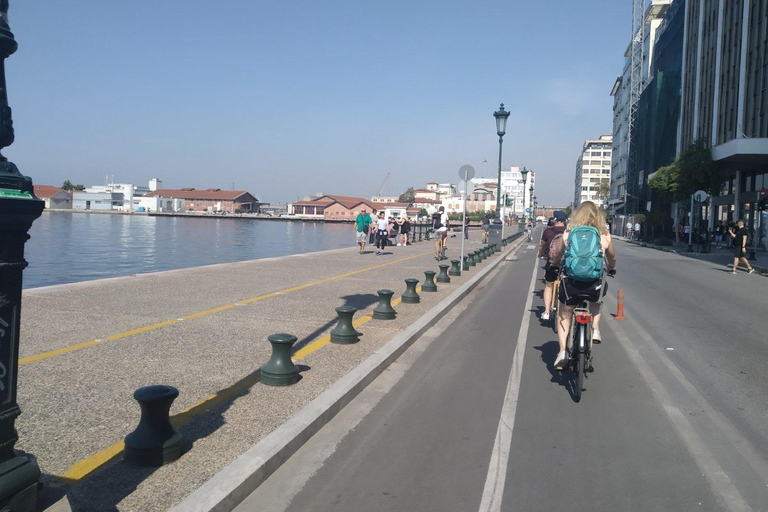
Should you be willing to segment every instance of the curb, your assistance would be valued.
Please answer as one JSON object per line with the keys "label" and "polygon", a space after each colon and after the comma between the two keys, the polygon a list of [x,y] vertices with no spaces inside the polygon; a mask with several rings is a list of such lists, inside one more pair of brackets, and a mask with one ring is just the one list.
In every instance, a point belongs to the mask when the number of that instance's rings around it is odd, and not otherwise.
{"label": "curb", "polygon": [[[708,261],[707,258],[701,257],[686,251],[678,251],[674,249],[670,249],[643,242],[625,239],[622,241],[624,241],[630,244],[665,252],[671,253],[690,258],[704,261]],[[763,275],[768,276],[768,267],[757,265],[752,265],[758,275]]]}
{"label": "curb", "polygon": [[394,361],[422,335],[434,325],[471,292],[481,281],[527,241],[521,234],[511,248],[499,254],[496,259],[381,348],[272,432],[175,506],[169,512],[230,512],[249,495]]}

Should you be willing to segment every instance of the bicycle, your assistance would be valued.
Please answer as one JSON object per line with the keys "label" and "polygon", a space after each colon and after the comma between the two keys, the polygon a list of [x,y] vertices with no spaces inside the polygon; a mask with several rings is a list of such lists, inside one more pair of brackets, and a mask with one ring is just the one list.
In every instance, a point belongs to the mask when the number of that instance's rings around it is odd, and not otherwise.
{"label": "bicycle", "polygon": [[550,306],[550,317],[552,320],[552,324],[555,334],[557,334],[557,316],[559,301],[558,297],[560,284],[560,275],[559,270],[557,277],[553,283],[553,288]]}
{"label": "bicycle", "polygon": [[[592,337],[593,333],[592,322],[592,315],[589,308],[589,301],[584,297],[574,309],[570,327],[570,331],[566,343],[566,350],[568,354],[568,360],[566,368],[574,374],[573,396],[575,401],[579,402],[582,394],[584,381],[588,373],[594,372],[592,361]],[[604,286],[604,276],[615,277],[616,269],[606,272],[604,268],[599,281]],[[604,289],[601,288],[598,314],[602,309]]]}

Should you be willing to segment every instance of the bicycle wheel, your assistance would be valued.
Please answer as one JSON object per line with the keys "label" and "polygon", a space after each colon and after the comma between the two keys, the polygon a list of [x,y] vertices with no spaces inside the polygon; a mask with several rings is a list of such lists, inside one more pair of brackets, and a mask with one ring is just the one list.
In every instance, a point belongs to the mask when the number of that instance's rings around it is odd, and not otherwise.
{"label": "bicycle wheel", "polygon": [[585,366],[587,355],[584,349],[587,342],[586,337],[585,327],[580,325],[577,329],[576,333],[575,354],[575,365],[574,369],[575,373],[575,379],[574,398],[576,402],[580,401],[583,389],[584,378],[586,369]]}

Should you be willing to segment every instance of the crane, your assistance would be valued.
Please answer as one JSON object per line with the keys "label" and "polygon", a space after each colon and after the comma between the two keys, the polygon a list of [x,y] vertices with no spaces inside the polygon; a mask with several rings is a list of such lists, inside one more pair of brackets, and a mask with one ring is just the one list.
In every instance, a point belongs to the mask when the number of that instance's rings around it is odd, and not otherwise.
{"label": "crane", "polygon": [[377,197],[381,197],[385,188],[390,176],[390,172],[387,172],[386,176],[381,185],[378,191],[377,196]]}

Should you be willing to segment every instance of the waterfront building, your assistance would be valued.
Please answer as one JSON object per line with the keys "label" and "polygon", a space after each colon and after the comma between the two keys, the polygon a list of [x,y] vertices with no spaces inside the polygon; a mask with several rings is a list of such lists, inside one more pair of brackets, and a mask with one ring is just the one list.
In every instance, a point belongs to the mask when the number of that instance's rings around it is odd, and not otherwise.
{"label": "waterfront building", "polygon": [[[526,214],[525,210],[532,203],[531,198],[530,186],[534,186],[534,196],[535,190],[536,173],[532,171],[527,172],[525,184],[522,178],[522,167],[513,166],[508,169],[502,169],[501,176],[501,180],[502,208],[501,217],[504,218],[510,217],[514,220],[521,220]],[[482,177],[470,180],[475,186],[485,188],[492,187],[494,194],[494,198],[491,204],[484,210],[496,211],[496,203],[495,194],[498,183],[498,177]]]}
{"label": "waterfront building", "polygon": [[398,203],[399,201],[399,197],[397,196],[375,196],[371,198],[371,202],[376,203]]}
{"label": "waterfront building", "polygon": [[115,192],[96,192],[74,191],[72,199],[72,209],[77,210],[88,210],[103,211],[122,210],[124,207],[124,194]]}
{"label": "waterfront building", "polygon": [[185,199],[179,198],[170,198],[151,195],[140,197],[134,197],[132,207],[132,211],[152,213],[154,212],[167,213],[182,213],[186,211],[185,205],[186,203]]}
{"label": "waterfront building", "polygon": [[428,199],[416,197],[413,203],[412,202],[412,207],[417,209],[417,211],[426,210],[429,215],[435,212],[440,205],[442,205],[442,201],[435,199]]}
{"label": "waterfront building", "polygon": [[[631,87],[631,65],[632,45],[631,40],[625,52],[623,72],[615,81],[610,94],[614,98],[613,115],[612,161],[609,174],[611,187],[609,205],[613,213],[624,213],[625,189],[630,190],[636,195],[639,188],[631,186],[627,189],[627,178],[638,180],[640,189],[649,172],[635,164],[634,169],[629,169],[629,155],[630,127]],[[653,78],[652,70],[655,57],[655,42],[672,0],[652,0],[646,8],[641,36],[643,48],[642,79],[641,92],[643,92]],[[638,208],[638,197],[631,198],[629,210],[633,212]],[[641,117],[638,113],[636,120]],[[642,179],[639,173],[643,173]]]}
{"label": "waterfront building", "polygon": [[158,189],[148,193],[143,197],[158,197],[166,199],[178,199],[184,201],[184,210],[191,212],[201,212],[216,213],[220,212],[233,213],[259,213],[260,201],[247,191],[239,190],[222,190],[218,188],[210,188],[203,190],[197,190],[193,188],[183,188],[181,189]]}
{"label": "waterfront building", "polygon": [[601,183],[610,184],[612,144],[612,135],[602,135],[596,139],[589,139],[584,142],[581,154],[578,158],[576,167],[574,197],[573,207],[575,208],[584,201],[591,201],[603,208],[608,195],[601,197],[599,189]]}
{"label": "waterfront building", "polygon": [[375,208],[381,209],[381,206],[363,198],[350,196],[323,195],[319,197],[295,202],[288,205],[288,214],[302,219],[313,220],[338,221],[354,221],[361,208],[366,207],[369,213]]}
{"label": "waterfront building", "polygon": [[423,199],[434,201],[438,201],[440,195],[436,189],[425,188],[419,189],[414,190],[414,196],[416,200]]}
{"label": "waterfront building", "polygon": [[34,195],[45,202],[45,209],[54,210],[72,209],[72,197],[69,192],[65,191],[58,187],[42,185],[34,185]]}

